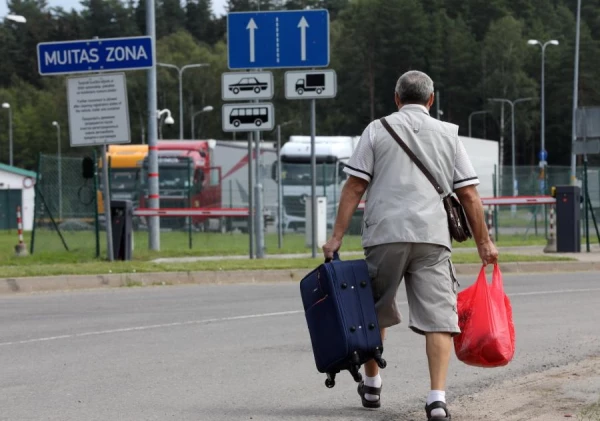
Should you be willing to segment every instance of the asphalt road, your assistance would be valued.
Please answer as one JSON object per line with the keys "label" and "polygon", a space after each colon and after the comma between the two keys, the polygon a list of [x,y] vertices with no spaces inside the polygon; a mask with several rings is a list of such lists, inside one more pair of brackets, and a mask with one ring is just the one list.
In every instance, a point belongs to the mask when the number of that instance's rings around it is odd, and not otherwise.
{"label": "asphalt road", "polygon": [[[334,389],[324,387],[324,376],[316,371],[296,284],[156,287],[0,297],[0,420],[103,420],[299,420],[408,420],[408,413],[421,409],[428,389],[428,378],[423,338],[411,332],[404,324],[390,331],[384,354],[389,364],[383,373],[384,386],[381,409],[375,412],[362,409],[351,375],[342,372]],[[517,332],[517,350],[514,361],[504,368],[486,369],[469,367],[453,359],[449,378],[448,399],[489,386],[500,380],[600,354],[600,273],[574,273],[556,275],[505,276],[505,287],[512,301]],[[407,308],[403,290],[398,299],[406,316]],[[474,279],[461,278],[461,288],[468,286]]]}

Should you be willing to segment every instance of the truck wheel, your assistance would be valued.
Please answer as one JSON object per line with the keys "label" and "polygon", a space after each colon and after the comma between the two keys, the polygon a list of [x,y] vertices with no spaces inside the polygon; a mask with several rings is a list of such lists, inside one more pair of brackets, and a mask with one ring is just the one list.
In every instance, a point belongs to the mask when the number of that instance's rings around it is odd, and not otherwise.
{"label": "truck wheel", "polygon": [[260,119],[256,119],[258,120],[255,120],[255,124],[258,128],[259,127],[262,125],[262,121]]}
{"label": "truck wheel", "polygon": [[316,91],[316,93],[320,95],[323,91],[323,89],[319,88],[317,88]]}
{"label": "truck wheel", "polygon": [[255,93],[258,94],[262,91],[261,90],[260,87],[255,87],[254,90]]}
{"label": "truck wheel", "polygon": [[300,88],[298,88],[297,91],[298,95],[302,95],[304,93],[304,89]]}
{"label": "truck wheel", "polygon": [[235,127],[239,127],[241,123],[240,122],[239,120],[234,120],[233,124]]}

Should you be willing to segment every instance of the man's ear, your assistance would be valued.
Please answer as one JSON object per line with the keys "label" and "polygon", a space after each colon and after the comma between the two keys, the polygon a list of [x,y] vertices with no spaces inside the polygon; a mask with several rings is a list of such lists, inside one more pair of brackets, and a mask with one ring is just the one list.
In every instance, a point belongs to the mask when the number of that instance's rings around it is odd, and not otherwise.
{"label": "man's ear", "polygon": [[394,98],[397,109],[399,109],[401,107],[401,103],[400,98],[397,92],[394,93]]}
{"label": "man's ear", "polygon": [[435,94],[433,93],[431,93],[429,100],[427,104],[427,108],[430,109],[433,105],[435,101]]}

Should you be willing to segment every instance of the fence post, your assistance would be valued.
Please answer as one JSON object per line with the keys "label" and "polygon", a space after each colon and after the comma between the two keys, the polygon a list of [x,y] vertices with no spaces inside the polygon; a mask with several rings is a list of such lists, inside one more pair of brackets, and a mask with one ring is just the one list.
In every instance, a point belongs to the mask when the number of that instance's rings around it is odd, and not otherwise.
{"label": "fence post", "polygon": [[37,213],[39,210],[41,198],[39,197],[38,190],[38,185],[40,180],[41,164],[41,151],[38,155],[38,160],[36,178],[35,183],[33,187],[34,191],[34,202],[33,221],[31,241],[30,248],[30,254],[33,254],[34,252],[35,237],[37,225]]}
{"label": "fence post", "polygon": [[550,223],[549,236],[548,238],[546,247],[544,248],[544,252],[547,253],[552,253],[557,251],[556,245],[555,232],[554,205],[550,205]]}
{"label": "fence post", "polygon": [[[493,223],[494,229],[494,237],[497,242],[499,237],[498,222],[498,209],[497,205],[494,205],[494,225]],[[494,168],[493,179],[493,192],[494,198],[496,198],[498,194],[497,190],[498,176],[497,171],[497,167],[495,164]]]}
{"label": "fence post", "polygon": [[491,240],[494,241],[493,222],[493,206],[490,205],[488,208],[487,217],[487,219],[488,233]]}
{"label": "fence post", "polygon": [[93,202],[94,208],[95,237],[96,253],[96,258],[99,259],[101,254],[100,245],[100,233],[99,210],[98,197],[99,187],[99,183],[98,176],[99,178],[98,167],[98,157],[95,148],[92,153],[93,153],[94,171],[94,198]]}

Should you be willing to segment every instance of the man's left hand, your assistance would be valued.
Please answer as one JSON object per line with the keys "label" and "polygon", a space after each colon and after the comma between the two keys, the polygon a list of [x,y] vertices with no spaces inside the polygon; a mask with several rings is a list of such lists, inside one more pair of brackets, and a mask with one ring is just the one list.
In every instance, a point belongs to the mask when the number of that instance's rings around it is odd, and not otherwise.
{"label": "man's left hand", "polygon": [[336,251],[337,253],[341,247],[342,243],[342,240],[333,237],[328,240],[328,241],[322,248],[324,255],[324,256],[326,260],[331,259],[333,259],[333,255]]}

